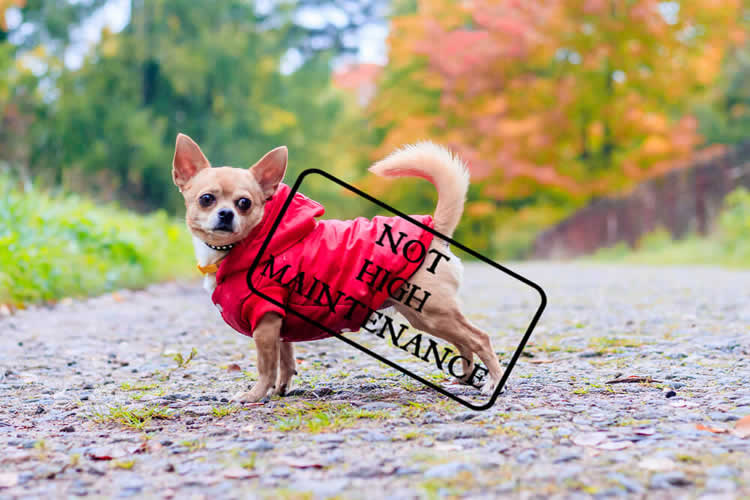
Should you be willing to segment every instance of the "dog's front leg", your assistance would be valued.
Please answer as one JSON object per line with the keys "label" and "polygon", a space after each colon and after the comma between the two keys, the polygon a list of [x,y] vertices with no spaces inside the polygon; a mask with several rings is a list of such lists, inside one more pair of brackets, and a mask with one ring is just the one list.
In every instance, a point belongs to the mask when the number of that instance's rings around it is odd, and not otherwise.
{"label": "dog's front leg", "polygon": [[284,342],[280,342],[280,361],[277,380],[274,389],[274,393],[283,396],[291,389],[291,382],[293,377],[296,373],[296,364],[294,356],[293,347],[291,343]]}
{"label": "dog's front leg", "polygon": [[250,391],[236,394],[231,400],[238,402],[256,402],[263,398],[274,385],[277,377],[279,354],[280,334],[282,323],[282,317],[274,313],[270,313],[263,316],[253,332],[253,336],[256,345],[259,375],[258,380]]}

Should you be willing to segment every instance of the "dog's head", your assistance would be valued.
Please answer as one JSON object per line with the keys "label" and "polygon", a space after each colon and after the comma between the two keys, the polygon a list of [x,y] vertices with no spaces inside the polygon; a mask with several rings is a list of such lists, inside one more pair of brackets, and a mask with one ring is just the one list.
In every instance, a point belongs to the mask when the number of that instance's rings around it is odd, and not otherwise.
{"label": "dog's head", "polygon": [[187,225],[193,234],[209,245],[220,246],[236,243],[246,237],[261,220],[264,212],[264,203],[273,195],[284,176],[287,164],[288,152],[285,146],[276,148],[264,155],[256,164],[249,168],[212,167],[199,147],[194,141],[184,134],[178,134],[173,162],[173,180],[185,199]]}

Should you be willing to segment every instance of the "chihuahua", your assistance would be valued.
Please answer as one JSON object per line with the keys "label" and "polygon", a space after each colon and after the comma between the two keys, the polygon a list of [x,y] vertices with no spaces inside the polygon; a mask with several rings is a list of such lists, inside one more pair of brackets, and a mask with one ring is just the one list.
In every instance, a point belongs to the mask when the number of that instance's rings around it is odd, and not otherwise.
{"label": "chihuahua", "polygon": [[[288,152],[284,146],[273,149],[250,168],[212,167],[198,145],[186,135],[178,134],[172,169],[174,182],[184,197],[187,225],[192,234],[198,267],[204,275],[204,284],[226,321],[237,330],[254,338],[258,354],[259,379],[251,390],[237,393],[231,400],[239,402],[256,402],[270,394],[284,395],[290,388],[295,369],[292,341],[299,341],[290,330],[298,329],[281,308],[273,307],[266,302],[245,300],[252,295],[241,272],[230,276],[231,260],[243,259],[243,249],[256,248],[265,237],[261,229],[270,225],[290,190],[282,181],[287,168]],[[404,279],[413,284],[413,289],[430,290],[430,300],[417,309],[389,296],[374,308],[393,307],[404,316],[413,327],[454,344],[461,356],[463,375],[459,378],[464,384],[474,368],[474,353],[484,362],[488,375],[481,388],[482,394],[491,395],[501,378],[501,368],[488,334],[471,323],[461,311],[457,294],[462,274],[461,262],[450,251],[447,241],[429,236],[427,248],[446,257],[439,266],[419,262],[410,271],[403,267]],[[371,172],[388,178],[408,176],[425,178],[438,190],[438,202],[433,216],[414,216],[430,222],[436,231],[450,237],[460,221],[469,184],[469,174],[463,162],[445,149],[430,142],[422,142],[399,150],[370,167]],[[355,221],[317,221],[313,217],[324,213],[321,206],[298,192],[293,203],[313,210],[298,244],[310,244],[289,261],[293,263],[305,258],[321,265],[317,250],[321,244],[318,234],[327,230],[322,225],[335,223],[337,229],[327,232],[326,239],[341,237]],[[336,261],[322,264],[337,268],[345,266]],[[236,285],[222,287],[222,283],[231,281],[236,274]],[[321,339],[326,335],[301,339]],[[355,224],[363,225],[361,217]],[[235,301],[234,295],[243,295]]]}

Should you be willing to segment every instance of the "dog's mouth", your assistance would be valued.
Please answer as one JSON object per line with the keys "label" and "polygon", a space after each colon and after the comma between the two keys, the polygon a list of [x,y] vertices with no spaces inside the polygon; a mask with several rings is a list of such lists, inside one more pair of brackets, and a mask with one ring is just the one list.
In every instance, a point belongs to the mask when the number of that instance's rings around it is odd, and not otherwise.
{"label": "dog's mouth", "polygon": [[218,223],[212,230],[212,231],[217,232],[230,233],[234,233],[235,231],[232,223]]}

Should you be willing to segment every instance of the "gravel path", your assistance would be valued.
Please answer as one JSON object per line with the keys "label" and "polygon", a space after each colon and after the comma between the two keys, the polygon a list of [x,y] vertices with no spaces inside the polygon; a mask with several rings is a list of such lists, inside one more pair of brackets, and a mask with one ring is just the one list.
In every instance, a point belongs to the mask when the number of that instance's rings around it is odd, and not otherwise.
{"label": "gravel path", "polygon": [[[162,498],[376,498],[495,497],[545,498],[623,496],[658,498],[693,497],[750,498],[750,440],[733,431],[737,420],[750,414],[750,273],[702,268],[670,268],[531,263],[511,267],[545,287],[550,304],[505,390],[491,410],[476,413],[388,369],[336,339],[298,345],[299,368],[296,390],[289,396],[242,408],[228,404],[228,398],[255,378],[255,354],[250,341],[224,326],[198,283],[158,285],[137,293],[124,291],[86,301],[65,301],[52,308],[34,308],[0,320],[0,498],[44,498],[68,496]],[[463,293],[471,319],[494,333],[497,351],[507,354],[517,343],[523,315],[531,305],[505,284],[490,280],[479,265],[468,265]],[[606,384],[609,380],[632,376],[651,378],[653,382]],[[505,318],[512,318],[507,327],[495,328]]]}

